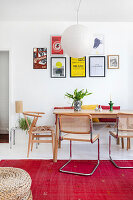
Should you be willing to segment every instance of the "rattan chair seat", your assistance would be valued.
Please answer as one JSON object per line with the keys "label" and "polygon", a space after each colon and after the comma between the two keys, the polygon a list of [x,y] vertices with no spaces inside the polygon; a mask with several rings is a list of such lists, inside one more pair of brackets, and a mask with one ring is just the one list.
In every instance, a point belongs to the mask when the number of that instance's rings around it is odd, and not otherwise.
{"label": "rattan chair seat", "polygon": [[[133,137],[133,132],[121,131],[118,132],[118,137],[123,138],[128,138],[129,136],[129,138]],[[109,131],[109,132],[112,136],[116,138],[117,137],[117,133],[113,131]]]}
{"label": "rattan chair seat", "polygon": [[0,200],[32,200],[32,194],[30,190],[31,186],[31,180],[30,176],[27,172],[23,170],[18,168],[6,167],[0,167]]}
{"label": "rattan chair seat", "polygon": [[[91,142],[91,138],[90,134],[65,134],[67,135],[63,136],[63,140],[67,140],[80,141]],[[98,139],[99,135],[97,134],[93,134],[92,137],[93,142]]]}

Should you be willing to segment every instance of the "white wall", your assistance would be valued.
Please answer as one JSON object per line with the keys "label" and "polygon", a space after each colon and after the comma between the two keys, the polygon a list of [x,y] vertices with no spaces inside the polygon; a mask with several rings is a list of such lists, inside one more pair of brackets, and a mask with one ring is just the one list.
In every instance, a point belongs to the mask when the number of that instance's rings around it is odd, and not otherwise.
{"label": "white wall", "polygon": [[128,30],[128,52],[127,50],[128,56],[128,68],[129,72],[128,83],[129,83],[128,87],[129,91],[128,89],[129,93],[129,105],[130,109],[132,109],[133,111],[133,37],[132,39],[133,31],[133,25],[131,24]]}
{"label": "white wall", "polygon": [[[105,55],[112,54],[120,54],[120,70],[108,70],[106,66],[106,78],[93,78],[88,76],[88,56],[87,59],[87,78],[70,78],[69,71],[69,57],[67,57],[67,78],[63,79],[58,79],[50,78],[50,35],[60,35],[66,27],[74,23],[66,22],[28,22],[0,22],[0,49],[11,49],[10,65],[12,73],[12,100],[11,104],[13,112],[11,116],[12,121],[14,121],[16,116],[14,109],[14,104],[15,100],[23,100],[24,104],[24,110],[29,110],[42,111],[46,112],[44,120],[49,124],[54,122],[54,117],[52,114],[54,106],[68,106],[68,100],[64,98],[65,92],[72,92],[76,88],[80,89],[84,88],[93,93],[91,96],[85,97],[84,104],[94,104],[96,103],[106,105],[108,104],[110,94],[112,95],[112,99],[115,105],[120,105],[122,109],[128,109],[133,108],[131,99],[132,93],[131,89],[132,75],[130,72],[130,68],[132,68],[132,46],[133,42],[131,37],[133,34],[133,28],[132,30],[133,23],[88,23],[84,23],[90,28],[90,33],[99,34],[103,34],[105,37]],[[33,47],[48,47],[48,65],[47,70],[33,70]]]}

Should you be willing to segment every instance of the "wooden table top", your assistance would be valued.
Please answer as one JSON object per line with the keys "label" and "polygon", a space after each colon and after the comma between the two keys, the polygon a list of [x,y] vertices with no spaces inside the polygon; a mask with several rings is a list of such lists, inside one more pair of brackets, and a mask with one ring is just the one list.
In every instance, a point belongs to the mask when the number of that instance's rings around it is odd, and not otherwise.
{"label": "wooden table top", "polygon": [[117,115],[119,113],[129,113],[133,114],[133,111],[128,110],[130,111],[124,110],[126,111],[122,110],[115,110],[111,111],[107,110],[98,111],[92,110],[84,110],[84,109],[80,111],[74,111],[74,109],[55,109],[53,113],[54,114],[59,114],[57,115],[62,114],[69,114],[73,113],[71,114],[76,113],[74,114],[79,113],[77,114],[81,113],[81,114],[85,113],[83,114],[87,113],[85,114],[96,115],[94,116],[98,115],[96,116],[103,115],[111,115],[109,116],[113,115]]}
{"label": "wooden table top", "polygon": [[133,111],[128,111],[126,110],[127,111],[122,110],[124,111],[119,110],[115,110],[111,111],[107,110],[98,111],[92,110],[86,110],[82,109],[81,111],[74,111],[74,109],[55,109],[53,113],[55,114],[59,114],[72,113],[80,113],[95,114],[101,114],[99,113],[104,114],[110,114],[125,113],[132,113],[133,115]]}

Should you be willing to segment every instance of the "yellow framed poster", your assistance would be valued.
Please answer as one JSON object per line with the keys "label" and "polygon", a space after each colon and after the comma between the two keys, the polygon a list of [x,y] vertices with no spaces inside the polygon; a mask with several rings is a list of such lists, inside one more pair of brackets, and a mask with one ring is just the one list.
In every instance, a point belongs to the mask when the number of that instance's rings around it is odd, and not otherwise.
{"label": "yellow framed poster", "polygon": [[86,77],[86,57],[78,58],[74,58],[70,57],[70,77]]}

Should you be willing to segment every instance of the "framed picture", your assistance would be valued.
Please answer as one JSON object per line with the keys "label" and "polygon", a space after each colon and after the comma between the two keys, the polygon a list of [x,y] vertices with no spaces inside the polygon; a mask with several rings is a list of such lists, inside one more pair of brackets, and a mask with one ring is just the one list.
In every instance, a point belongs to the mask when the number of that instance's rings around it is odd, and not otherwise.
{"label": "framed picture", "polygon": [[119,69],[119,55],[108,55],[108,69]]}
{"label": "framed picture", "polygon": [[104,35],[98,34],[94,35],[93,36],[93,47],[90,53],[92,54],[90,55],[103,55],[104,53]]}
{"label": "framed picture", "polygon": [[61,36],[51,36],[51,55],[63,55],[63,50],[61,46]]}
{"label": "framed picture", "polygon": [[51,57],[51,78],[66,78],[66,57]]}
{"label": "framed picture", "polygon": [[86,57],[78,58],[74,58],[70,57],[70,77],[86,77]]}
{"label": "framed picture", "polygon": [[47,69],[47,48],[33,48],[33,69]]}
{"label": "framed picture", "polygon": [[105,77],[105,56],[90,56],[89,59],[89,76],[92,77]]}

